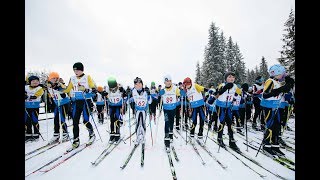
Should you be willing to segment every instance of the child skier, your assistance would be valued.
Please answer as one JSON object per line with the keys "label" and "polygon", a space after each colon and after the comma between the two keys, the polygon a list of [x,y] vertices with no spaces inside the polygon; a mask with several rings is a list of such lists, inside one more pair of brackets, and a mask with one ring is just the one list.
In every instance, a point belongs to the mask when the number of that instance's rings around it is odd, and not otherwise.
{"label": "child skier", "polygon": [[67,93],[61,93],[60,90],[67,87],[65,85],[59,82],[59,74],[56,72],[51,72],[49,75],[48,80],[47,89],[49,93],[50,97],[52,97],[55,104],[54,115],[54,132],[53,137],[50,141],[49,143],[53,143],[58,141],[60,137],[60,127],[62,130],[62,142],[64,142],[68,140],[68,136],[67,125],[65,122],[66,117],[68,108],[70,102],[70,98],[65,94]]}
{"label": "child skier", "polygon": [[180,92],[179,88],[178,88],[172,84],[172,79],[170,75],[166,75],[164,78],[164,82],[165,86],[163,90],[162,88],[159,93],[161,97],[164,114],[165,125],[164,130],[165,132],[164,143],[167,151],[170,151],[170,142],[173,142],[173,128],[175,112],[176,107],[177,97],[180,96]]}
{"label": "child skier", "polygon": [[235,119],[236,123],[236,128],[238,133],[242,134],[241,127],[242,126],[240,118],[240,112],[239,112],[241,100],[242,99],[242,95],[241,97],[242,92],[240,91],[241,94],[240,94],[236,93],[234,94],[232,106],[231,111],[232,109],[232,120]]}
{"label": "child skier", "polygon": [[[182,120],[184,116],[183,130],[187,130],[189,128],[188,126],[189,112],[188,114],[189,105],[189,101],[187,97],[186,93],[184,89],[183,83],[181,82],[179,82],[178,85],[179,85],[180,95],[180,100],[182,104],[182,109],[179,111],[182,111],[182,116],[181,118]],[[182,124],[182,121],[181,122]]]}
{"label": "child skier", "polygon": [[[40,104],[41,96],[42,96],[44,92],[42,87],[40,86],[39,85],[39,77],[33,75],[28,78],[28,83],[30,83],[30,85],[25,85],[25,114],[26,136],[25,140],[26,142],[30,140],[38,140],[40,132],[39,131],[39,126],[38,119]],[[33,134],[32,131],[32,126],[33,128]]]}
{"label": "child skier", "polygon": [[[269,79],[265,82],[262,95],[261,105],[264,109],[264,112],[266,116],[266,129],[264,133],[263,144],[263,150],[270,154],[275,155],[279,155],[281,156],[285,154],[279,150],[279,146],[280,148],[278,139],[280,130],[280,115],[278,109],[280,105],[280,101],[284,93],[288,92],[293,88],[294,84],[294,80],[289,77],[285,78],[286,71],[284,67],[279,64],[275,64],[269,68],[269,75],[270,75]],[[281,86],[280,82],[281,82],[285,79],[285,85]]]}
{"label": "child skier", "polygon": [[96,104],[98,116],[99,122],[101,124],[103,124],[104,120],[104,115],[106,102],[106,98],[107,94],[106,91],[104,91],[102,86],[98,86],[97,88],[96,99],[95,97],[96,101]]}
{"label": "child skier", "polygon": [[136,124],[135,133],[136,131],[136,138],[135,144],[142,144],[144,147],[145,142],[146,124],[146,120],[147,114],[148,104],[151,104],[152,100],[149,89],[147,88],[148,89],[143,88],[143,82],[141,78],[137,77],[134,80],[134,87],[132,90],[132,98],[130,98],[130,101],[134,101],[135,103]]}
{"label": "child skier", "polygon": [[225,147],[225,145],[223,142],[222,136],[225,123],[226,123],[228,127],[229,143],[230,148],[237,150],[239,149],[236,144],[235,142],[236,142],[233,136],[233,131],[231,126],[232,124],[232,116],[231,111],[232,101],[235,94],[236,93],[240,94],[242,92],[241,91],[234,82],[235,80],[235,73],[233,72],[226,72],[224,75],[224,83],[220,84],[216,93],[217,94],[216,105],[216,109],[218,113],[218,119],[219,117],[220,124],[218,128],[218,135],[217,140],[219,144],[221,147]]}
{"label": "child skier", "polygon": [[156,123],[156,107],[158,103],[158,92],[155,85],[155,82],[151,82],[150,93],[150,94],[152,98],[152,103],[150,105],[150,117],[151,121],[153,118],[155,125]]}
{"label": "child skier", "polygon": [[208,130],[211,130],[211,128],[214,121],[214,125],[213,127],[214,131],[217,131],[217,120],[218,118],[216,110],[215,103],[216,97],[214,96],[215,90],[216,89],[210,89],[208,92],[209,96],[207,98],[206,102],[206,106],[208,109],[209,122],[208,125]]}
{"label": "child skier", "polygon": [[114,142],[119,143],[120,137],[120,121],[123,121],[122,116],[123,116],[124,106],[124,97],[126,97],[127,96],[125,91],[124,88],[119,86],[115,78],[113,77],[109,77],[108,80],[108,84],[109,88],[107,90],[108,96],[108,100],[110,115],[110,136],[109,143],[111,144]]}
{"label": "child skier", "polygon": [[195,83],[192,83],[192,80],[188,77],[184,79],[183,83],[185,87],[187,97],[188,97],[192,114],[191,118],[193,123],[191,128],[190,129],[190,137],[193,138],[194,136],[195,130],[197,123],[197,117],[199,113],[200,120],[200,124],[198,134],[198,139],[202,139],[203,137],[203,129],[205,117],[205,113],[204,108],[205,110],[205,105],[203,96],[201,92],[206,92],[209,90],[208,89]]}
{"label": "child skier", "polygon": [[253,98],[254,110],[255,108],[254,114],[252,126],[253,129],[258,130],[256,120],[258,116],[260,119],[260,124],[261,130],[264,130],[265,128],[264,114],[263,114],[261,106],[260,107],[261,99],[262,95],[263,87],[264,80],[262,76],[257,76],[255,80],[255,84],[253,86]]}
{"label": "child skier", "polygon": [[76,76],[72,76],[69,81],[68,87],[61,92],[67,93],[71,91],[72,93],[69,95],[74,98],[73,107],[73,142],[72,147],[73,149],[78,148],[80,144],[79,133],[79,122],[81,114],[83,113],[83,122],[86,127],[87,127],[89,135],[89,138],[87,144],[90,145],[93,143],[96,138],[93,128],[92,124],[90,123],[89,118],[91,112],[89,111],[90,109],[89,104],[91,100],[92,94],[91,92],[96,92],[96,88],[94,84],[94,82],[90,75],[88,75],[84,74],[84,67],[82,63],[80,62],[76,62],[73,66],[73,70]]}

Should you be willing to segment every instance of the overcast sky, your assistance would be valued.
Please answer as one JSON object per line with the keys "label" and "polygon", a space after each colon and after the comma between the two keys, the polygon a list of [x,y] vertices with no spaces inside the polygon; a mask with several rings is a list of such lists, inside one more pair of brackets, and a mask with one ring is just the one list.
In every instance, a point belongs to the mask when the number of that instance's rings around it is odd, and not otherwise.
{"label": "overcast sky", "polygon": [[196,61],[203,62],[204,48],[208,41],[208,31],[212,21],[223,31],[226,38],[231,36],[234,42],[238,43],[245,62],[246,68],[252,69],[261,62],[262,55],[266,58],[268,66],[279,62],[275,59],[280,56],[280,51],[283,44],[281,40],[284,29],[284,23],[288,19],[291,8],[295,8],[295,0],[156,0],[39,0],[30,0],[25,2],[25,56],[26,72],[36,70],[56,71],[67,82],[73,74],[72,65],[80,60],[84,65],[84,73],[92,76],[97,85],[106,85],[108,76],[114,76],[120,84],[132,86],[134,77],[139,76],[149,87],[152,80],[163,85],[163,75],[170,74],[176,83],[188,76],[193,80],[195,76]]}

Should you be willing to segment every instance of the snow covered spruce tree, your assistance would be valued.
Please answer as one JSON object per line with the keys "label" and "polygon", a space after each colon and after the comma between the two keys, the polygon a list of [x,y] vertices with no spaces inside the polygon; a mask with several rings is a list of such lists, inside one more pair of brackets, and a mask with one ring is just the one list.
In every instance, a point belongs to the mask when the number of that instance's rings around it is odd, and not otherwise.
{"label": "snow covered spruce tree", "polygon": [[195,83],[199,84],[203,84],[201,82],[201,71],[199,61],[197,61],[196,68],[196,72]]}
{"label": "snow covered spruce tree", "polygon": [[263,55],[261,60],[260,67],[260,75],[265,79],[263,80],[267,80],[269,77],[268,70],[268,66],[264,56]]}
{"label": "snow covered spruce tree", "polygon": [[280,50],[281,56],[278,60],[287,70],[288,74],[290,74],[293,78],[295,75],[295,15],[293,10],[292,8],[288,19],[285,23],[285,27],[287,27],[283,30],[287,33],[283,34],[283,38],[282,40],[284,44],[282,47],[282,48],[281,52]]}
{"label": "snow covered spruce tree", "polygon": [[240,84],[240,85],[244,83],[246,81],[246,77],[245,64],[243,61],[243,57],[240,51],[238,44],[236,43],[234,46],[235,63],[234,65],[235,67],[235,71],[234,71],[237,78],[236,78],[235,82],[236,84]]}
{"label": "snow covered spruce tree", "polygon": [[233,41],[230,35],[227,43],[226,46],[226,67],[227,71],[229,71],[234,72],[235,70],[235,57],[234,46]]}
{"label": "snow covered spruce tree", "polygon": [[215,26],[215,23],[211,23],[209,30],[209,40],[207,46],[205,47],[204,60],[201,70],[201,81],[203,86],[208,87],[212,84],[216,84],[220,83],[221,79],[223,79],[223,75],[225,70],[224,61],[224,54],[223,50],[221,46],[223,43],[223,39],[219,34],[219,28]]}
{"label": "snow covered spruce tree", "polygon": [[255,75],[256,77],[254,70],[251,70],[247,69],[247,75],[246,80],[249,85],[250,86],[254,84],[255,80]]}

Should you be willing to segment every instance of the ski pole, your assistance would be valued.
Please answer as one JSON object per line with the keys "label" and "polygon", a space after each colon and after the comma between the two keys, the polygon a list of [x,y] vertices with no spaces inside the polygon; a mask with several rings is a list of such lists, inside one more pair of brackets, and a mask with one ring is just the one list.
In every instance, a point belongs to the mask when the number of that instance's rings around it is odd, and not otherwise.
{"label": "ski pole", "polygon": [[[247,112],[246,114],[247,103],[246,98],[244,98],[245,110],[244,114],[245,118],[244,116],[245,120],[244,118],[245,122],[245,124],[246,128],[245,126],[246,130],[246,143],[247,147],[246,151],[248,152],[248,140],[247,125],[247,117],[246,116]],[[246,95],[248,95],[247,93]]]}
{"label": "ski pole", "polygon": [[129,120],[129,129],[130,143],[130,147],[131,145],[131,126],[130,111],[131,108],[130,103],[130,93],[129,91],[128,96],[127,104],[129,104],[128,111],[129,117],[128,115],[129,119],[128,122]]}
{"label": "ski pole", "polygon": [[48,121],[47,108],[47,90],[44,91],[45,95],[45,110],[46,118],[47,132],[47,139],[49,139],[48,136]]}
{"label": "ski pole", "polygon": [[147,114],[149,117],[149,121],[150,125],[149,123],[150,129],[151,137],[152,143],[152,147],[153,145],[153,139],[152,132],[151,123],[150,114],[148,113],[149,111],[149,106],[147,103]]}

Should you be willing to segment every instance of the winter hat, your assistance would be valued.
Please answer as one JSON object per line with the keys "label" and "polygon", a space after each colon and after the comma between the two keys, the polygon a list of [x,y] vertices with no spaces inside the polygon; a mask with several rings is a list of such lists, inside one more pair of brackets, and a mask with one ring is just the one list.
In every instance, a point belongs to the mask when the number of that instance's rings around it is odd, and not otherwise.
{"label": "winter hat", "polygon": [[28,78],[28,81],[30,84],[32,80],[36,80],[40,81],[38,76],[33,75]]}
{"label": "winter hat", "polygon": [[184,85],[190,85],[192,82],[192,80],[188,77],[186,77],[183,82]]}
{"label": "winter hat", "polygon": [[103,91],[103,87],[102,86],[98,86],[97,89],[97,91],[102,92]]}
{"label": "winter hat", "polygon": [[107,81],[108,83],[109,88],[113,88],[117,87],[117,82],[115,78],[113,77],[109,77]]}
{"label": "winter hat", "polygon": [[48,77],[48,79],[49,81],[54,78],[58,78],[59,80],[59,74],[56,72],[51,72]]}
{"label": "winter hat", "polygon": [[171,76],[169,75],[165,75],[164,78],[164,82],[171,80],[172,80]]}
{"label": "winter hat", "polygon": [[268,71],[269,75],[273,77],[279,75],[284,74],[286,73],[286,69],[281,65],[280,64],[276,64],[272,66],[271,66]]}
{"label": "winter hat", "polygon": [[134,84],[139,83],[141,83],[143,86],[143,82],[141,78],[137,77],[134,79]]}
{"label": "winter hat", "polygon": [[80,62],[76,62],[73,66],[73,70],[79,70],[84,71],[84,67],[82,63]]}
{"label": "winter hat", "polygon": [[241,89],[242,87],[243,91],[247,92],[249,88],[249,85],[247,83],[243,83],[245,84],[242,84]]}
{"label": "winter hat", "polygon": [[224,75],[224,80],[226,81],[228,76],[230,75],[235,76],[235,73],[230,71],[228,73],[227,71]]}
{"label": "winter hat", "polygon": [[257,76],[255,80],[256,83],[260,83],[261,84],[264,80],[265,79],[261,76]]}
{"label": "winter hat", "polygon": [[151,86],[155,86],[155,82],[153,80],[151,83]]}

